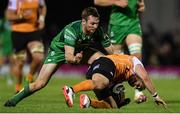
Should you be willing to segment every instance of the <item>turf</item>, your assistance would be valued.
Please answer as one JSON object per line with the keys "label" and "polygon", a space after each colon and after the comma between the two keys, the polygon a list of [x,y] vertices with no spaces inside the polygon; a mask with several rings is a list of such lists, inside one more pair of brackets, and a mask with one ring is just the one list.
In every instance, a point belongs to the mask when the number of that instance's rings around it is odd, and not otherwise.
{"label": "turf", "polygon": [[[3,106],[4,102],[14,94],[14,86],[8,86],[6,82],[6,79],[2,76],[0,76],[0,113],[32,113],[86,113],[136,113],[180,113],[180,80],[178,79],[153,79],[153,82],[160,96],[165,100],[168,105],[168,108],[166,109],[160,106],[157,106],[150,95],[146,89],[145,93],[148,97],[148,101],[146,103],[140,104],[136,104],[133,100],[134,90],[131,88],[126,84],[125,83],[126,89],[126,96],[132,99],[132,100],[129,105],[125,106],[120,109],[93,109],[95,108],[81,109],[79,107],[79,95],[85,92],[82,92],[78,94],[76,94],[74,102],[74,107],[72,108],[68,108],[64,100],[64,97],[62,93],[62,89],[63,85],[72,85],[83,80],[83,78],[67,77],[66,78],[62,77],[53,77],[50,81],[48,85],[43,89],[22,101],[15,107],[8,108]],[[89,96],[94,97],[94,96],[93,92],[86,92]]]}

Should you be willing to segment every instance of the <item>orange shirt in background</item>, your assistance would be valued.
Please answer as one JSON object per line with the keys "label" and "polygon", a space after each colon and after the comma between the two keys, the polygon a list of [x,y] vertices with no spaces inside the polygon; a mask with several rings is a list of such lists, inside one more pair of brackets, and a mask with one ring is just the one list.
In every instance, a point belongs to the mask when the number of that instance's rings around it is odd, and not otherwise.
{"label": "orange shirt in background", "polygon": [[37,22],[38,14],[39,0],[17,0],[17,14],[21,14],[25,13],[29,15],[26,17],[25,18],[27,19],[24,19],[17,21],[12,22],[12,27],[13,31],[22,32],[32,32],[37,30]]}

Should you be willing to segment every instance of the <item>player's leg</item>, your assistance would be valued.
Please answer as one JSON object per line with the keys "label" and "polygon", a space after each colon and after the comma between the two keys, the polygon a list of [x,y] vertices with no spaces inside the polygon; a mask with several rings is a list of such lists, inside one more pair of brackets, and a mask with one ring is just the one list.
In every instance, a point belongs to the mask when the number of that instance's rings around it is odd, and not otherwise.
{"label": "player's leg", "polygon": [[44,47],[42,43],[43,42],[37,41],[33,41],[28,43],[28,48],[30,52],[32,59],[30,66],[30,68],[29,72],[27,76],[28,81],[31,82],[33,81],[33,76],[37,71],[42,63],[44,56]]}
{"label": "player's leg", "polygon": [[[107,87],[101,90],[93,90],[97,98],[98,99],[91,99],[85,94],[80,95],[80,108],[89,108],[87,107],[91,106],[95,108],[117,108],[117,104],[115,100],[112,96],[111,92],[112,90],[111,88]],[[117,102],[121,102],[119,100]],[[117,97],[119,98],[119,96]]]}
{"label": "player's leg", "polygon": [[113,44],[114,55],[115,54],[124,54],[123,48],[121,47],[124,47],[120,44]]}
{"label": "player's leg", "polygon": [[93,61],[100,57],[105,56],[104,54],[98,51],[99,52],[94,53],[88,60],[88,64],[90,65],[94,62]]}
{"label": "player's leg", "polygon": [[100,58],[94,61],[92,65],[90,67],[86,75],[87,80],[81,82],[72,86],[73,92],[76,93],[81,92],[79,91],[84,91],[96,89],[102,89],[109,85],[109,81],[110,79],[111,81],[113,73],[112,75],[111,72],[114,73],[114,69],[115,67],[113,63],[108,59],[103,57],[101,58]]}
{"label": "player's leg", "polygon": [[103,108],[106,109],[104,108],[108,109],[111,108],[111,105],[105,101],[103,100],[91,99],[85,94],[81,94],[80,97],[80,107],[81,109],[85,108],[89,108],[91,106],[95,108]]}
{"label": "player's leg", "polygon": [[128,49],[130,54],[135,56],[139,59],[142,60],[142,40],[141,36],[140,36],[136,34],[129,34],[126,38],[126,43],[128,47]]}
{"label": "player's leg", "polygon": [[24,87],[20,92],[15,95],[4,104],[4,106],[9,107],[17,106],[15,105],[18,103],[26,97],[30,96],[30,95],[46,86],[51,77],[56,70],[57,70],[58,66],[57,64],[44,64],[41,69],[38,77],[35,81],[35,82],[30,83],[24,86]]}
{"label": "player's leg", "polygon": [[16,92],[17,92],[21,89],[22,83],[22,72],[23,66],[25,62],[26,58],[26,38],[24,34],[20,32],[15,32],[13,31],[11,35],[13,46],[13,52],[14,50],[12,57],[11,64],[12,62],[11,67],[11,73],[14,77],[15,75],[16,83]]}
{"label": "player's leg", "polygon": [[81,82],[71,87],[65,86],[64,85],[63,91],[65,98],[66,102],[70,108],[71,107],[73,106],[73,94],[82,91],[87,91],[96,89],[101,90],[99,89],[104,89],[109,84],[109,80],[111,80],[113,76],[112,76],[111,72],[114,73],[114,69],[115,67],[113,63],[108,59],[103,57],[94,61],[92,65],[90,67],[86,75],[87,76],[87,80]]}
{"label": "player's leg", "polygon": [[[57,51],[56,53],[54,50],[50,50],[49,48],[49,51],[44,63],[41,69],[37,79],[36,78],[35,82],[28,84],[25,86],[24,87],[19,93],[14,96],[4,104],[4,106],[9,107],[14,106],[24,98],[31,95],[33,93],[41,89],[46,86],[51,77],[54,73],[59,67],[60,65],[64,63],[64,57],[63,52]],[[53,57],[52,54],[52,53],[54,53]]]}
{"label": "player's leg", "polygon": [[124,26],[114,25],[110,24],[108,29],[109,35],[110,33],[111,42],[113,45],[113,49],[115,54],[124,54],[123,45],[124,39],[126,38],[126,34],[127,26],[122,25]]}
{"label": "player's leg", "polygon": [[18,93],[22,88],[22,78],[23,76],[22,72],[23,68],[26,58],[26,54],[25,50],[14,54],[13,54],[11,62],[12,62],[11,65],[11,72],[14,77],[15,77],[15,92]]}
{"label": "player's leg", "polygon": [[66,102],[69,107],[72,107],[73,105],[73,95],[76,93],[83,91],[90,91],[94,89],[102,89],[106,87],[109,83],[109,81],[106,77],[99,73],[95,73],[94,75],[93,73],[92,80],[86,80],[74,85],[73,87],[64,86],[63,88],[63,92],[65,99]]}

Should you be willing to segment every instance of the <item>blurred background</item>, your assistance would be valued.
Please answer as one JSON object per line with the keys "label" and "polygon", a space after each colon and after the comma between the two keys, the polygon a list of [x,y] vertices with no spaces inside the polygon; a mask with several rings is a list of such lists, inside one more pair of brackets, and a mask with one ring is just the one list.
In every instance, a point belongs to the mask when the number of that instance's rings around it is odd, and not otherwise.
{"label": "blurred background", "polygon": [[[155,74],[160,72],[164,74],[168,73],[172,73],[174,75],[180,76],[180,59],[179,61],[180,55],[180,0],[145,0],[146,9],[144,13],[140,14],[141,20],[141,24],[143,31],[143,62],[149,71]],[[81,11],[86,7],[90,6],[94,6],[93,0],[45,0],[47,7],[47,13],[45,22],[46,24],[45,29],[41,32],[43,32],[43,40],[46,47],[46,53],[51,41],[64,26],[72,21],[81,19]],[[109,19],[110,7],[101,7],[95,6],[98,10],[101,16],[101,20],[100,24],[104,27],[105,31],[107,31],[108,19]],[[73,69],[71,66],[70,65],[70,69]],[[75,70],[77,72],[77,66]],[[86,68],[83,67],[81,70]]]}

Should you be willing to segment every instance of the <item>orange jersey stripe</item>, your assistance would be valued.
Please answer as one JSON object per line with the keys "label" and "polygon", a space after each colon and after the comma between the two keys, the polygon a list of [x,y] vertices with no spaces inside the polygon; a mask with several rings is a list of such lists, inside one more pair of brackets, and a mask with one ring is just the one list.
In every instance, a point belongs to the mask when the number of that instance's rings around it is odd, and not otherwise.
{"label": "orange jersey stripe", "polygon": [[133,56],[118,54],[115,54],[111,55],[107,55],[106,57],[112,60],[116,67],[115,74],[114,78],[113,79],[114,82],[122,82],[128,80],[131,75],[132,77],[133,72],[134,74],[133,69],[133,64],[132,60]]}

